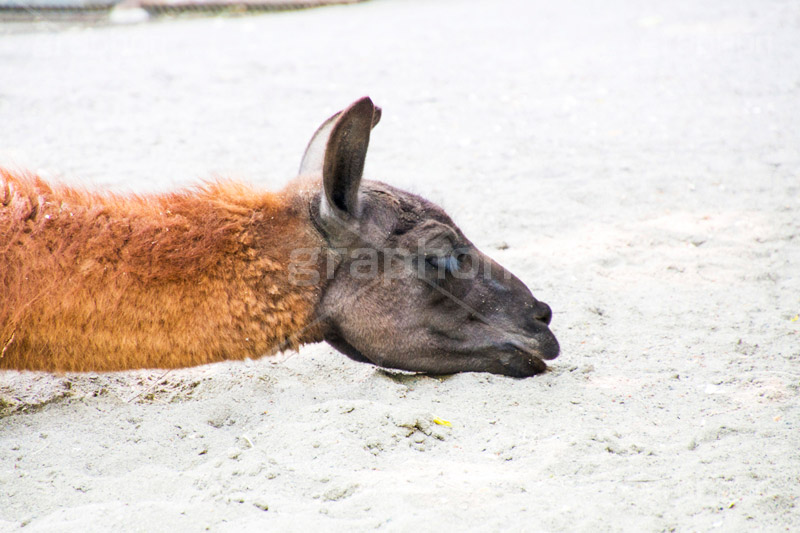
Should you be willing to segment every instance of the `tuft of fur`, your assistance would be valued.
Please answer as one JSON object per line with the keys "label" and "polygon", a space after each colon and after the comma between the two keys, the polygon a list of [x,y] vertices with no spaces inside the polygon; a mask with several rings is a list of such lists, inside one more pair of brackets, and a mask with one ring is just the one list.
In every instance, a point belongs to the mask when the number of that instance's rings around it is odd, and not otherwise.
{"label": "tuft of fur", "polygon": [[263,355],[321,340],[321,333],[312,320],[322,287],[291,284],[289,260],[292,249],[321,247],[321,238],[310,223],[308,210],[291,186],[280,193],[263,193],[233,182],[219,182],[175,193],[143,196],[104,194],[48,184],[37,176],[0,169],[0,369],[63,371],[109,371],[139,368],[176,368]]}

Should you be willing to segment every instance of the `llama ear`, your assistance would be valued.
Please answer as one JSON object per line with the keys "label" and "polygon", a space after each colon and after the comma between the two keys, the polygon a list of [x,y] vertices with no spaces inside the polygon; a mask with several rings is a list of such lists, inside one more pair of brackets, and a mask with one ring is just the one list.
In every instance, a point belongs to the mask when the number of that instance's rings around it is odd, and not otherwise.
{"label": "llama ear", "polygon": [[[358,103],[369,98],[365,97],[351,105],[348,109],[338,112],[326,120],[315,132],[308,144],[302,159],[298,175],[310,175],[322,173],[326,151],[332,130],[344,113],[348,111]],[[373,105],[372,124],[372,129],[377,125],[381,117],[381,108]]]}
{"label": "llama ear", "polygon": [[[323,223],[333,220],[340,222],[359,217],[358,192],[363,171],[372,127],[377,123],[380,117],[380,110],[376,108],[368,97],[364,97],[327,121],[317,132],[327,137],[322,164],[322,174],[323,188],[320,204],[320,215]],[[312,138],[312,144],[317,144],[317,140]],[[324,224],[330,228],[334,225]]]}

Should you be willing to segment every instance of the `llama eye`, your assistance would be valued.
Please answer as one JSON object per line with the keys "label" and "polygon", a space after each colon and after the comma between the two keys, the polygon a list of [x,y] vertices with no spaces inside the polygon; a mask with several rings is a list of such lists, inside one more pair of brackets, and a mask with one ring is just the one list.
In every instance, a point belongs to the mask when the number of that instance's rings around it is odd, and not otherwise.
{"label": "llama eye", "polygon": [[454,272],[458,271],[460,264],[459,259],[455,256],[451,255],[446,258],[447,262],[447,272]]}
{"label": "llama eye", "polygon": [[426,264],[431,267],[436,269],[441,268],[443,268],[442,262],[442,258],[441,258],[437,256],[426,256],[425,259]]}
{"label": "llama eye", "polygon": [[456,257],[450,255],[446,256],[426,256],[425,260],[427,265],[433,268],[447,272],[453,272],[458,270],[459,262]]}

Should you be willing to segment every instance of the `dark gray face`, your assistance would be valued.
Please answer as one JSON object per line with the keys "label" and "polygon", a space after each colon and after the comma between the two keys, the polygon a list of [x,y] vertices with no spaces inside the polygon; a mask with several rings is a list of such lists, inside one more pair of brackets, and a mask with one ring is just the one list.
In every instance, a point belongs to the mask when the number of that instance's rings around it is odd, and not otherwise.
{"label": "dark gray face", "polygon": [[[307,171],[306,161],[323,161],[323,187],[313,213],[331,247],[336,266],[326,285],[318,311],[325,319],[325,340],[351,358],[385,367],[433,373],[480,371],[523,377],[542,372],[547,368],[543,360],[557,358],[560,346],[548,326],[552,314],[547,304],[537,301],[521,281],[474,247],[442,209],[423,199],[378,182],[360,182],[370,131],[381,115],[368,99],[362,99],[324,124],[310,144],[300,173]],[[324,158],[312,153],[321,135],[325,143]]]}
{"label": "dark gray face", "polygon": [[363,205],[359,231],[360,238],[339,252],[340,262],[324,294],[320,311],[329,317],[326,340],[336,348],[355,359],[386,367],[435,373],[482,371],[521,377],[543,372],[546,367],[542,359],[554,359],[559,353],[558,343],[548,327],[551,317],[550,307],[537,300],[520,280],[475,248],[442,210],[422,199],[379,183],[365,182],[360,199]]}

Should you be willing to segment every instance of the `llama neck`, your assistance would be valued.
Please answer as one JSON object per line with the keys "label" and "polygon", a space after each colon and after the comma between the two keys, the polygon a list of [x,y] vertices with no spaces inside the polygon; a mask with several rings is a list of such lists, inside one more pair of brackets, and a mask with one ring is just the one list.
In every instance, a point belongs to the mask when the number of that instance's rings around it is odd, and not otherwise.
{"label": "llama neck", "polygon": [[311,226],[298,195],[259,193],[241,185],[226,183],[210,185],[194,191],[160,196],[132,197],[94,195],[68,188],[54,189],[36,179],[5,175],[0,192],[0,249],[6,251],[0,258],[6,289],[0,297],[0,368],[74,371],[191,366],[229,359],[253,358],[321,339],[322,325],[315,323],[314,314],[322,289],[318,284],[298,283],[291,276],[290,263],[294,250],[320,248],[321,240]]}

